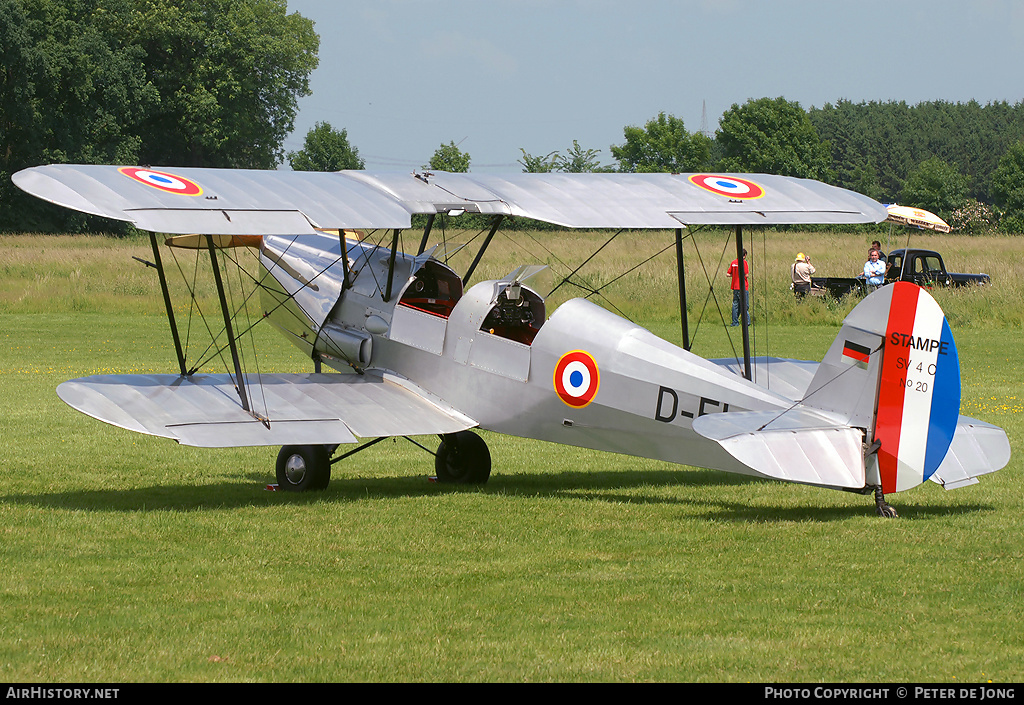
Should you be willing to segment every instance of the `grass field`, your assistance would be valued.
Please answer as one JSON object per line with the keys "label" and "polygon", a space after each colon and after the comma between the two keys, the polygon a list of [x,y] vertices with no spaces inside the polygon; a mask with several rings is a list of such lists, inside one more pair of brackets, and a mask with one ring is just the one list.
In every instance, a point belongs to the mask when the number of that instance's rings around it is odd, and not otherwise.
{"label": "grass field", "polygon": [[[6,480],[0,494],[0,600],[7,618],[0,623],[0,679],[8,681],[858,681],[1019,682],[1024,676],[1024,535],[1020,530],[1024,499],[1020,451],[1024,398],[1017,361],[1023,338],[1024,239],[915,236],[913,245],[936,246],[953,269],[991,273],[994,286],[967,292],[935,292],[948,314],[960,352],[964,390],[963,412],[1006,427],[1016,454],[1008,467],[974,486],[947,492],[932,483],[890,497],[902,518],[878,520],[870,498],[487,434],[495,471],[483,488],[455,488],[426,482],[434,459],[408,442],[385,442],[336,466],[328,491],[302,496],[267,492],[277,449],[199,450],[113,428],[70,410],[53,393],[64,379],[106,372],[174,371],[176,365],[153,271],[130,258],[151,258],[148,240],[26,236],[0,238],[0,459]],[[792,303],[785,275],[797,249],[811,253],[820,274],[848,275],[858,267],[870,236],[770,232],[752,237],[757,345],[777,355],[819,360],[851,304],[815,301],[801,308]],[[606,290],[616,307],[672,341],[680,337],[672,249]],[[729,355],[738,342],[727,338],[713,303],[696,325],[707,291],[704,260],[723,308],[730,303],[724,269],[734,256],[717,233],[705,233],[698,252],[686,243],[692,329],[697,327],[696,350],[707,356]],[[625,234],[582,271],[598,285],[668,244],[670,240]],[[540,259],[578,263],[610,234],[532,235],[551,250]],[[263,370],[308,370],[309,362],[270,332],[256,328]],[[476,280],[508,272],[536,241],[496,238],[494,258]]]}

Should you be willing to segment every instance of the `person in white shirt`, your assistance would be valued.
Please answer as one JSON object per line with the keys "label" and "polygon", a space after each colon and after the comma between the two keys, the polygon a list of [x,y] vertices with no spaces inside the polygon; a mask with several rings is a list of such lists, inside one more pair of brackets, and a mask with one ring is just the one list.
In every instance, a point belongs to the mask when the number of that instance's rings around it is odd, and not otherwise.
{"label": "person in white shirt", "polygon": [[867,282],[869,291],[874,289],[883,284],[886,267],[885,262],[881,260],[879,251],[872,248],[869,252],[869,260],[865,263],[863,272]]}

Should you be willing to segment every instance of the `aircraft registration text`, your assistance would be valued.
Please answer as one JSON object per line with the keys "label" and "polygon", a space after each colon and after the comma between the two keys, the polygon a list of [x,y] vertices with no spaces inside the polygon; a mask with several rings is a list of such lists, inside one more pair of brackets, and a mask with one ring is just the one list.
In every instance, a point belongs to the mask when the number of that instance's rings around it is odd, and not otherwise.
{"label": "aircraft registration text", "polygon": [[679,418],[693,419],[713,412],[728,412],[729,404],[705,397],[698,397],[698,402],[695,409],[689,410],[681,407],[679,395],[676,391],[668,387],[660,386],[654,418],[659,421],[669,423]]}

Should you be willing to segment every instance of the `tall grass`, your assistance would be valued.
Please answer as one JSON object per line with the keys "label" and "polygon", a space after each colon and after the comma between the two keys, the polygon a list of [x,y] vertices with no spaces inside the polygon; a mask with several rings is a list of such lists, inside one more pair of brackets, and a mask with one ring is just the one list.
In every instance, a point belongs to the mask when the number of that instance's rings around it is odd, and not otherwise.
{"label": "tall grass", "polygon": [[[522,264],[546,264],[550,269],[530,282],[544,295],[559,286],[549,301],[549,312],[569,297],[586,296],[627,316],[651,324],[680,320],[673,232],[640,231],[531,232],[499,230],[472,281],[501,277]],[[148,237],[128,238],[0,235],[0,313],[73,311],[163,313],[155,271],[133,259],[153,260]],[[798,250],[810,255],[819,276],[852,276],[861,271],[872,234],[746,230],[745,235],[751,270],[753,312],[756,321],[836,327],[857,301],[813,298],[798,306],[790,290],[790,267]],[[950,270],[991,274],[991,287],[932,291],[955,329],[957,325],[1012,327],[1024,325],[1024,238],[1005,236],[922,235],[904,228],[882,238],[885,250],[908,246],[939,250]],[[736,255],[731,232],[715,230],[684,231],[684,256],[690,328],[715,327],[731,316],[731,290],[725,271]],[[187,311],[188,291],[181,285],[178,270],[190,281],[195,277],[198,295],[208,308],[215,303],[206,252],[163,249],[164,262],[174,289],[177,310]],[[450,264],[460,273],[466,272],[484,236],[475,232],[449,231],[442,236],[447,243],[471,243],[455,255]],[[231,251],[252,275],[257,269],[251,251]],[[233,289],[252,288],[247,274],[234,272]],[[415,250],[419,237],[414,233],[402,242],[406,250]],[[390,234],[370,233],[370,239],[389,245]],[[430,245],[441,243],[442,235],[435,231]]]}
{"label": "tall grass", "polygon": [[[52,391],[63,379],[98,372],[167,370],[171,356],[160,317],[134,314],[0,314],[0,415],[3,419],[0,465],[6,479],[0,491],[0,600],[8,617],[0,631],[0,670],[7,681],[625,681],[1017,682],[1024,675],[1020,594],[1024,584],[1021,459],[976,486],[946,493],[932,483],[889,498],[903,515],[897,522],[874,518],[870,498],[487,434],[496,471],[485,488],[451,488],[426,482],[432,458],[405,441],[387,442],[336,465],[329,490],[309,497],[268,492],[276,448],[199,450],[109,427],[66,408]],[[1014,361],[1024,333],[1008,329],[997,336],[961,335],[967,410],[1007,428],[1013,439],[1024,433]],[[780,325],[781,352],[828,346],[832,330]]]}

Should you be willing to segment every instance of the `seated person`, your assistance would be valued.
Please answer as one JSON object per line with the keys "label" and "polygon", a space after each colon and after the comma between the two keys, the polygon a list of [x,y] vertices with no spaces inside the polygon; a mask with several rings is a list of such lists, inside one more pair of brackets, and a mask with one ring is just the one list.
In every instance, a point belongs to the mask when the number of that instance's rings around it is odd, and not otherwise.
{"label": "seated person", "polygon": [[879,258],[882,262],[886,262],[887,260],[886,254],[881,250],[881,246],[879,241],[876,240],[872,242],[870,249],[876,249],[879,253]]}
{"label": "seated person", "polygon": [[869,251],[868,260],[864,266],[863,273],[867,281],[869,291],[875,289],[883,283],[886,269],[884,261],[880,260],[880,252],[874,248]]}

